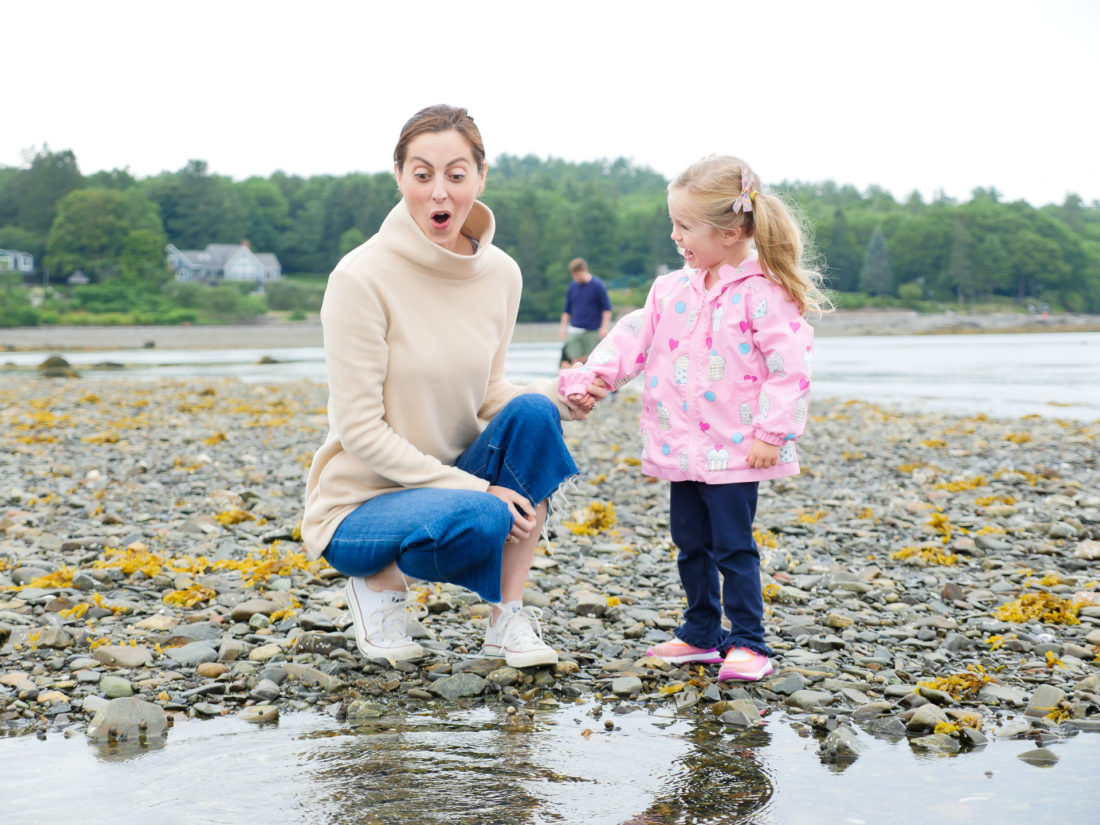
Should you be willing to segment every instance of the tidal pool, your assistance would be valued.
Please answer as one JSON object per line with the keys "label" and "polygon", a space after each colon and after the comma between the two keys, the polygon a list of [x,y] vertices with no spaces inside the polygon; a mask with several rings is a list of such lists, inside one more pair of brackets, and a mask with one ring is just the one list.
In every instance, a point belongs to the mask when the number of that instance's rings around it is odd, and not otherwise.
{"label": "tidal pool", "polygon": [[163,743],[143,747],[94,745],[82,735],[0,739],[0,805],[5,823],[217,825],[374,825],[378,823],[653,825],[677,823],[795,825],[995,822],[999,825],[1096,822],[1095,778],[1100,772],[1100,736],[1088,732],[1048,745],[1062,760],[1050,767],[1035,767],[1016,757],[1036,745],[1032,741],[994,739],[983,749],[950,757],[922,754],[904,740],[893,742],[858,734],[868,749],[848,765],[825,764],[818,755],[818,740],[797,717],[773,713],[762,728],[746,731],[695,718],[589,701],[533,712],[510,713],[502,706],[403,713],[358,723],[311,713],[287,713],[276,723],[258,727],[232,717],[176,723]]}

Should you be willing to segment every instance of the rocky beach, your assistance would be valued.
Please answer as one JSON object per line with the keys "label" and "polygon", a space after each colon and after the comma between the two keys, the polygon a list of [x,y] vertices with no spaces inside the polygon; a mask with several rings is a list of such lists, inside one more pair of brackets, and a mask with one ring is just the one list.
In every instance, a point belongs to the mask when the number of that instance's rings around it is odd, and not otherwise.
{"label": "rocky beach", "polygon": [[436,708],[505,703],[520,721],[534,710],[586,699],[699,716],[721,731],[755,726],[780,711],[812,731],[823,760],[856,759],[868,737],[907,738],[915,748],[940,753],[967,751],[993,739],[1021,739],[1021,757],[1040,764],[1056,761],[1059,740],[1100,728],[1100,504],[1096,454],[1100,424],[1034,417],[1012,420],[898,412],[864,403],[816,401],[801,449],[802,476],[762,485],[757,527],[768,641],[775,651],[775,674],[758,684],[718,684],[716,667],[678,667],[643,654],[677,627],[684,604],[668,533],[667,484],[641,476],[637,456],[638,397],[627,388],[586,422],[564,425],[582,473],[540,550],[524,601],[542,609],[542,632],[562,656],[558,666],[517,670],[478,655],[490,606],[460,588],[422,583],[411,594],[413,627],[429,655],[414,664],[362,659],[350,631],[341,575],[324,564],[305,560],[298,538],[304,474],[325,429],[326,388],[312,383],[265,386],[232,381],[94,382],[5,374],[0,389],[0,731],[9,736],[63,732],[119,743],[162,737],[174,719],[234,715],[261,723],[300,710],[351,720],[380,718],[393,708]]}

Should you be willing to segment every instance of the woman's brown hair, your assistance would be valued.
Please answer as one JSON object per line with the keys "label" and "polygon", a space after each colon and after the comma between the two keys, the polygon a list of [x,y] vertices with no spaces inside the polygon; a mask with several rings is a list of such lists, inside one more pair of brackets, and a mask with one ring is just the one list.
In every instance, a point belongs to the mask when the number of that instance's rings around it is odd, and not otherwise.
{"label": "woman's brown hair", "polygon": [[425,107],[407,121],[402,129],[394,151],[394,159],[398,173],[402,170],[411,141],[422,134],[435,133],[454,130],[464,137],[469,145],[478,171],[484,170],[485,164],[485,151],[480,131],[466,109],[442,104]]}

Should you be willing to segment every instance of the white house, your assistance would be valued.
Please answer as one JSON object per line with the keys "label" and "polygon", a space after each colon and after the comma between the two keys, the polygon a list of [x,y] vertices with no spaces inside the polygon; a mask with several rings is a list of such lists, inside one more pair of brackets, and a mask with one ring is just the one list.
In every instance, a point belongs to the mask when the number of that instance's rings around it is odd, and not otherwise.
{"label": "white house", "polygon": [[34,274],[34,262],[33,255],[28,253],[16,250],[0,249],[0,271],[17,271],[24,275]]}
{"label": "white house", "polygon": [[203,250],[180,250],[170,243],[167,248],[167,264],[175,273],[176,280],[209,282],[220,280],[251,281],[260,284],[281,278],[281,265],[274,253],[253,253],[247,240],[238,245],[228,244],[210,244]]}

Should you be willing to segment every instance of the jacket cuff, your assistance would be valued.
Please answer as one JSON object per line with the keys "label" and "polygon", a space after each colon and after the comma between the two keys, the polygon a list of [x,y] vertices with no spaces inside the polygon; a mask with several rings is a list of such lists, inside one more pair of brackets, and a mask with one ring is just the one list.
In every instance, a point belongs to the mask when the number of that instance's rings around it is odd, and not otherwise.
{"label": "jacket cuff", "polygon": [[587,393],[589,385],[592,383],[593,377],[590,373],[581,373],[575,370],[565,370],[559,376],[559,380],[558,385],[560,394],[565,397],[576,394],[583,394]]}
{"label": "jacket cuff", "polygon": [[774,446],[781,446],[789,440],[786,434],[776,434],[757,429],[754,435],[756,439]]}

